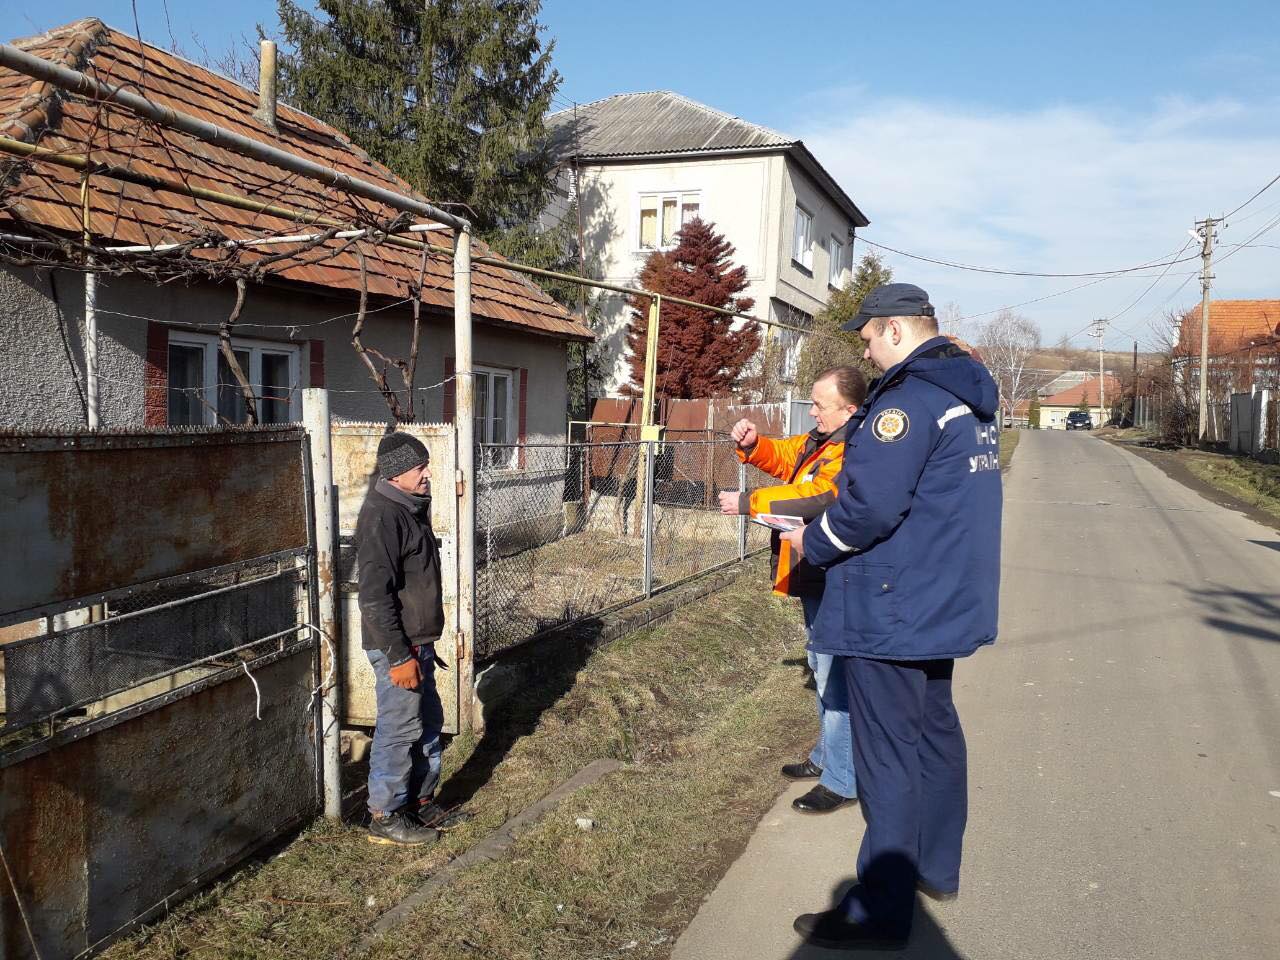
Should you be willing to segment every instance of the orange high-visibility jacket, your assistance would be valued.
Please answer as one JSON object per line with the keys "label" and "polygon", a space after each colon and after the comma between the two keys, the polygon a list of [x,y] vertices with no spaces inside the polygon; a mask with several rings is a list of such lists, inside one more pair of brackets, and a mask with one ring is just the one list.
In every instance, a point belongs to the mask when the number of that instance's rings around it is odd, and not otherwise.
{"label": "orange high-visibility jacket", "polygon": [[[784,438],[761,437],[749,453],[737,449],[738,458],[785,482],[779,485],[741,493],[739,512],[753,516],[765,513],[804,517],[807,521],[817,517],[836,499],[836,478],[840,472],[844,453],[846,427],[842,426],[825,438],[817,432]],[[824,573],[803,559],[796,563],[790,545],[783,542],[778,532],[774,531],[771,538],[774,592],[781,595],[821,595],[825,581]]]}

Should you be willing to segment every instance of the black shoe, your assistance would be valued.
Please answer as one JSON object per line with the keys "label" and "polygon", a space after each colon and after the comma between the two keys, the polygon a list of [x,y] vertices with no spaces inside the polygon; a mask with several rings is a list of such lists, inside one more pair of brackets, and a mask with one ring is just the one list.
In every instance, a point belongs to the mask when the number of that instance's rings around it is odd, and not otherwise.
{"label": "black shoe", "polygon": [[809,792],[793,801],[792,805],[794,809],[806,813],[828,813],[847,805],[857,803],[857,798],[847,798],[835,793],[821,784],[817,784]]}
{"label": "black shoe", "polygon": [[834,910],[828,912],[804,914],[797,917],[793,923],[793,929],[803,937],[807,943],[822,947],[839,950],[876,950],[897,951],[906,948],[908,938],[891,936],[846,919],[840,911]]}
{"label": "black shoe", "polygon": [[443,831],[455,827],[473,817],[470,812],[453,809],[445,809],[433,800],[429,800],[419,805],[414,814],[415,819],[422,825]]}
{"label": "black shoe", "polygon": [[803,686],[808,689],[817,691],[816,677],[813,671],[806,666],[804,672]]}
{"label": "black shoe", "polygon": [[392,844],[406,846],[421,846],[433,843],[439,838],[439,831],[431,827],[425,826],[406,810],[402,809],[385,816],[372,816],[368,831],[368,838],[370,842],[382,844]]}
{"label": "black shoe", "polygon": [[786,778],[794,781],[819,778],[822,774],[822,769],[807,759],[802,762],[784,765],[781,769],[782,775]]}
{"label": "black shoe", "polygon": [[958,897],[958,889],[947,891],[932,887],[922,881],[917,881],[917,890],[924,896],[938,902],[950,902],[955,901]]}

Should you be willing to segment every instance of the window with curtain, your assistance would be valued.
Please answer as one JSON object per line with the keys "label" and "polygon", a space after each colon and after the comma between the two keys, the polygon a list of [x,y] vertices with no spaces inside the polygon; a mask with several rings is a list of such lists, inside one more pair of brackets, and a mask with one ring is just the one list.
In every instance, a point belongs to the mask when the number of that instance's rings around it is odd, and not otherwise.
{"label": "window with curtain", "polygon": [[812,215],[802,207],[797,204],[795,210],[792,260],[799,264],[807,269],[812,269],[813,219]]}
{"label": "window with curtain", "polygon": [[682,192],[669,194],[648,194],[640,196],[639,211],[639,250],[671,249],[678,243],[677,236],[680,229],[694,218],[701,216],[700,192]]}
{"label": "window with curtain", "polygon": [[[247,410],[243,391],[219,348],[218,339],[212,335],[176,331],[170,333],[168,353],[168,425],[215,425],[223,422],[242,423],[247,421]],[[301,420],[300,394],[301,346],[235,339],[231,342],[233,352],[253,391],[260,423],[281,423]]]}
{"label": "window with curtain", "polygon": [[834,235],[830,238],[829,249],[829,284],[835,287],[840,287],[843,271],[844,246]]}

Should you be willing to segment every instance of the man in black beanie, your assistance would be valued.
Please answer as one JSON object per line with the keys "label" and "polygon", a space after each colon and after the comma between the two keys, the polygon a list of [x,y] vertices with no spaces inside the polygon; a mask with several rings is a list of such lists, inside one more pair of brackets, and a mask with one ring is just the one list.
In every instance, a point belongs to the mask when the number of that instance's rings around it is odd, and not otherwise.
{"label": "man in black beanie", "polygon": [[440,833],[431,825],[444,817],[432,798],[439,779],[443,712],[433,677],[436,660],[434,646],[444,627],[439,554],[431,526],[429,451],[417,437],[394,431],[380,440],[377,458],[378,479],[361,508],[356,527],[359,597],[363,645],[375,673],[377,716],[368,776],[369,840],[385,844],[422,845],[437,840]]}

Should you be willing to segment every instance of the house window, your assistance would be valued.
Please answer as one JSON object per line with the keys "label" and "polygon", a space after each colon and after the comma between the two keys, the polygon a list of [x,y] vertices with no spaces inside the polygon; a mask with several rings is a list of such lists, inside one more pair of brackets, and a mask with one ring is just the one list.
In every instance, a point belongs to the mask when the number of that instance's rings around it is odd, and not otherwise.
{"label": "house window", "polygon": [[809,212],[797,204],[795,211],[792,260],[808,270],[812,270],[813,217]]}
{"label": "house window", "polygon": [[[192,425],[197,426],[247,422],[247,409],[243,393],[219,347],[216,336],[184,332],[170,334],[168,352],[168,422],[170,426]],[[234,339],[232,343],[233,351],[254,392],[259,423],[278,423],[299,420],[301,414],[298,391],[300,380],[300,346]]]}
{"label": "house window", "polygon": [[515,390],[513,371],[479,367],[475,367],[475,400],[474,435],[476,444],[501,445],[486,452],[487,463],[498,466],[511,465],[515,460],[517,438],[513,417]]}
{"label": "house window", "polygon": [[843,269],[844,245],[832,234],[829,244],[829,284],[834,287],[840,287]]}
{"label": "house window", "polygon": [[639,225],[639,250],[670,249],[676,244],[676,235],[683,226],[700,215],[700,193],[694,192],[673,194],[649,194],[640,196]]}

